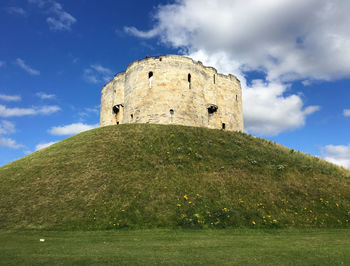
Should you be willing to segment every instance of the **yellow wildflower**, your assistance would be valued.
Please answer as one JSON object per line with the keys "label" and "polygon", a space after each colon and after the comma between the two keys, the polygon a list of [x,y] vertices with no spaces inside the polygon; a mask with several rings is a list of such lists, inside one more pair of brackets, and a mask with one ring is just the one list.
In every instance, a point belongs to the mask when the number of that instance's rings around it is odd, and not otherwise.
{"label": "yellow wildflower", "polygon": [[186,200],[188,200],[188,195],[186,193],[184,196],[185,201]]}
{"label": "yellow wildflower", "polygon": [[257,223],[253,220],[252,223],[254,225]]}
{"label": "yellow wildflower", "polygon": [[177,204],[177,207],[181,207],[181,204]]}
{"label": "yellow wildflower", "polygon": [[195,213],[194,216],[198,218],[201,216],[197,213]]}

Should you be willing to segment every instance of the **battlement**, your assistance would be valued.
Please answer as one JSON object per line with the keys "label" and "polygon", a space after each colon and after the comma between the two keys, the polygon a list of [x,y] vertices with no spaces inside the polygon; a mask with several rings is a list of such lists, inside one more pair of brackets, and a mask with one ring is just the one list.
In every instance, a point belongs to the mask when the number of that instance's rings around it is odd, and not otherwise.
{"label": "battlement", "polygon": [[240,82],[235,76],[221,74],[213,67],[204,66],[200,61],[195,61],[191,58],[177,55],[167,55],[165,56],[151,57],[133,62],[127,67],[125,72],[116,74],[113,79],[102,88],[101,99],[101,113],[100,126],[129,123],[179,124],[183,125],[216,128],[239,131],[243,131],[242,96]]}

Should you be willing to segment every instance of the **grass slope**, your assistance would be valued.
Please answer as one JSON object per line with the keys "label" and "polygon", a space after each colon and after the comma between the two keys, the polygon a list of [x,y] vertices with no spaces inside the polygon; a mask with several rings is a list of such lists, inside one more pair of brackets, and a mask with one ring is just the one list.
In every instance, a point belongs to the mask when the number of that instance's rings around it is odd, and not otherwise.
{"label": "grass slope", "polygon": [[53,145],[0,168],[0,229],[27,228],[62,229],[108,229],[126,227],[138,228],[143,227],[171,227],[175,226],[194,227],[349,227],[350,213],[350,172],[320,159],[302,154],[265,140],[241,133],[180,126],[146,125],[135,124],[104,127],[82,133]]}

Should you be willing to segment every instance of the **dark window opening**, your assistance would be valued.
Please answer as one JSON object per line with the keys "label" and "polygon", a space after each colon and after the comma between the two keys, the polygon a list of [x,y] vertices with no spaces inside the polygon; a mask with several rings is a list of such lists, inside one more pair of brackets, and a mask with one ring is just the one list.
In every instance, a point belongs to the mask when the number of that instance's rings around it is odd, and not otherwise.
{"label": "dark window opening", "polygon": [[224,130],[226,127],[225,123],[222,123],[222,129]]}
{"label": "dark window opening", "polygon": [[117,115],[119,112],[119,106],[113,106],[113,113],[115,113]]}
{"label": "dark window opening", "polygon": [[152,71],[148,73],[150,74],[148,75],[149,77],[149,88],[151,88],[152,87],[153,73]]}
{"label": "dark window opening", "polygon": [[213,82],[215,85],[215,73],[213,76]]}
{"label": "dark window opening", "polygon": [[162,61],[162,58],[160,56],[159,60]]}
{"label": "dark window opening", "polygon": [[188,77],[188,82],[191,83],[191,74],[189,72]]}
{"label": "dark window opening", "polygon": [[236,95],[236,101],[238,101],[238,95]]}
{"label": "dark window opening", "polygon": [[129,115],[131,116],[131,119],[133,119],[133,114]]}
{"label": "dark window opening", "polygon": [[117,122],[117,125],[119,125],[119,122]]}
{"label": "dark window opening", "polygon": [[207,107],[208,113],[208,114],[212,114],[216,112],[218,110],[218,106],[214,105],[210,105]]}
{"label": "dark window opening", "polygon": [[173,115],[174,114],[174,110],[172,109],[170,109],[170,115]]}

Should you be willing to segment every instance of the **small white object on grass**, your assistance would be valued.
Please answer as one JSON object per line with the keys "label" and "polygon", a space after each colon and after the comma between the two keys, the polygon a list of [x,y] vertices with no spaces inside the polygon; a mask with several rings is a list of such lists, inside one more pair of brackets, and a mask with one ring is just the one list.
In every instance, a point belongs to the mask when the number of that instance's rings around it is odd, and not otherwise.
{"label": "small white object on grass", "polygon": [[45,239],[40,239],[40,242],[45,242]]}

